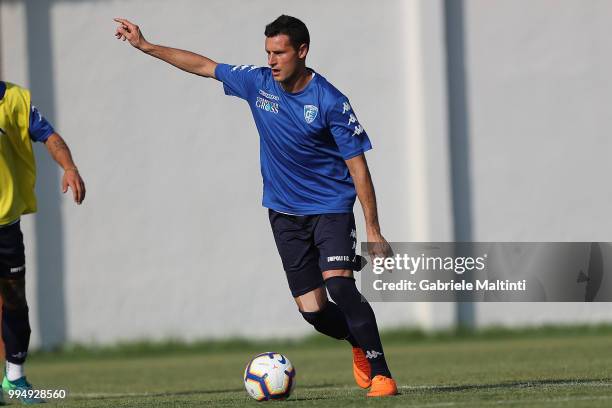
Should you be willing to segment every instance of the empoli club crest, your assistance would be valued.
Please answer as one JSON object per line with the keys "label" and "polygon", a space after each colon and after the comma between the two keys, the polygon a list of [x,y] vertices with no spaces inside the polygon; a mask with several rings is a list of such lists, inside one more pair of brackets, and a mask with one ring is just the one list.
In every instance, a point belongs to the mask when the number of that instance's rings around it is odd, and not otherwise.
{"label": "empoli club crest", "polygon": [[317,107],[313,105],[305,105],[304,108],[304,115],[305,121],[309,124],[313,122],[317,116],[318,112],[318,107]]}

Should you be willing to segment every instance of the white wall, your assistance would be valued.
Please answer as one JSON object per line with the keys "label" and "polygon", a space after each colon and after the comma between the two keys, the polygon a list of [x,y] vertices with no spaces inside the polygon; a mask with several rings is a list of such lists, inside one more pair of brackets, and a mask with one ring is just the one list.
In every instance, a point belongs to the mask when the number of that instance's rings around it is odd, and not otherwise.
{"label": "white wall", "polygon": [[[406,89],[405,6],[401,1],[387,1],[384,7],[369,1],[250,3],[239,1],[82,1],[47,2],[50,20],[53,82],[52,89],[34,89],[34,100],[44,112],[53,106],[55,126],[69,142],[89,189],[86,204],[77,208],[64,196],[61,205],[63,253],[48,255],[62,257],[66,341],[107,342],[124,339],[178,337],[186,339],[242,334],[260,336],[304,334],[312,329],[299,317],[289,293],[261,200],[257,134],[246,104],[235,98],[224,97],[220,83],[186,74],[145,55],[114,39],[114,16],[124,16],[138,23],[149,40],[200,52],[222,62],[265,64],[263,27],[283,12],[301,17],[309,27],[313,43],[308,63],[348,95],[376,148],[368,156],[376,183],[384,232],[389,240],[404,240],[410,224],[406,210],[411,194],[405,187],[407,128],[406,95],[397,89]],[[28,19],[23,2],[2,3],[3,71],[6,79],[28,85],[29,79],[48,68],[39,64],[29,76],[25,38],[43,38],[48,34],[23,24]],[[381,326],[418,322],[415,305],[376,305]],[[46,272],[33,255],[29,256],[30,303],[37,303],[36,279]],[[34,249],[33,228],[25,225],[29,252]],[[44,226],[47,219],[40,213],[35,221]],[[46,102],[38,102],[37,93],[45,93]],[[33,306],[34,322],[42,311]],[[41,206],[55,197],[40,197]],[[45,8],[37,1],[35,14]],[[34,342],[39,341],[35,323]],[[21,44],[10,41],[19,36]]]}
{"label": "white wall", "polygon": [[[153,59],[114,39],[114,16],[124,16],[138,23],[149,40],[196,51],[222,62],[265,65],[263,27],[282,12],[300,17],[309,27],[312,40],[309,64],[349,96],[376,149],[367,155],[375,179],[384,233],[390,241],[453,240],[450,185],[443,2],[439,0],[333,1],[148,1],[6,1],[0,5],[1,60],[4,79],[33,87],[34,100],[44,112],[51,112],[55,126],[68,141],[89,187],[86,203],[77,208],[64,196],[57,214],[46,207],[59,199],[47,189],[41,192],[41,213],[24,219],[28,250],[29,297],[33,316],[33,343],[54,344],[61,340],[105,343],[128,339],[177,337],[187,339],[243,334],[267,337],[309,334],[290,297],[261,201],[257,134],[245,102],[224,96],[219,82],[188,75]],[[474,240],[609,240],[610,219],[605,216],[611,193],[605,182],[610,124],[610,83],[605,79],[612,60],[606,50],[612,6],[609,2],[465,0],[466,89],[470,144]],[[531,305],[477,304],[477,323],[519,324],[564,321],[612,321],[612,314],[606,304]],[[374,304],[381,327],[409,324],[443,328],[454,322],[453,304]],[[55,183],[58,176],[50,162],[39,161],[47,183]],[[59,232],[46,228],[61,216]],[[37,231],[45,239],[33,240]]]}
{"label": "white wall", "polygon": [[[612,194],[609,184],[612,118],[612,85],[608,78],[612,68],[609,37],[612,5],[609,1],[497,0],[466,0],[465,5],[466,53],[471,151],[471,160],[474,221],[474,240],[483,241],[612,241],[612,219],[608,215]],[[499,304],[478,304],[477,316],[479,323],[536,324],[547,322],[599,322],[612,320],[612,310],[607,303],[593,304]]]}

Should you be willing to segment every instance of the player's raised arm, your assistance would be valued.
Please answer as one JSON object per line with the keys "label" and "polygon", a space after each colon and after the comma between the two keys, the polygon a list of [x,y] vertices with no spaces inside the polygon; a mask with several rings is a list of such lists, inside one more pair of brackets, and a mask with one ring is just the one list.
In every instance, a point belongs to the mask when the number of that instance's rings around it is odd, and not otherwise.
{"label": "player's raised arm", "polygon": [[126,40],[134,47],[152,56],[162,60],[184,71],[205,77],[214,78],[215,69],[218,64],[214,61],[201,55],[188,51],[149,43],[142,34],[138,26],[123,18],[116,18],[114,19],[118,24],[115,35],[117,39]]}

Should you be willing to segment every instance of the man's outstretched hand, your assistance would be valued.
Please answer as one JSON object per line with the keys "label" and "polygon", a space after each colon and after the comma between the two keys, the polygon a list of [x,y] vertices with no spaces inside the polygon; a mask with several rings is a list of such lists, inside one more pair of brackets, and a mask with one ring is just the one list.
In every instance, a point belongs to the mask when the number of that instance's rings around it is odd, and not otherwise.
{"label": "man's outstretched hand", "polygon": [[134,47],[141,50],[148,44],[141,32],[138,26],[132,23],[128,20],[123,18],[115,18],[114,21],[120,24],[116,28],[115,38],[125,41],[126,40]]}

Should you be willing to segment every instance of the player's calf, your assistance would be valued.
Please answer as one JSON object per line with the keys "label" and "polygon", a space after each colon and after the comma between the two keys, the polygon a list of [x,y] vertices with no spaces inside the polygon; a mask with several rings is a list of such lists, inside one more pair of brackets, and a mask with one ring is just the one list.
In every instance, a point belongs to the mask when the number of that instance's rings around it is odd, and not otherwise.
{"label": "player's calf", "polygon": [[379,375],[390,378],[392,377],[387,365],[379,335],[374,313],[370,305],[362,297],[356,287],[354,279],[348,277],[336,276],[330,278],[325,281],[328,290],[331,297],[343,313],[346,319],[349,329],[356,341],[362,348],[371,367],[371,376],[375,376]]}
{"label": "player's calf", "polygon": [[10,279],[4,278],[0,279],[0,292],[3,301],[2,308],[2,338],[4,342],[6,359],[9,370],[16,365],[21,366],[25,361],[29,345],[31,330],[29,322],[29,310],[25,296],[25,278]]}
{"label": "player's calf", "polygon": [[295,298],[295,299],[301,314],[305,320],[321,333],[336,339],[349,341],[355,347],[356,343],[350,333],[345,317],[336,304],[328,300],[326,291],[324,287],[320,287]]}
{"label": "player's calf", "polygon": [[328,301],[322,308],[321,310],[314,312],[308,312],[300,311],[305,320],[312,325],[319,332],[336,339],[349,341],[353,347],[357,347],[357,344],[349,331],[344,315],[335,303]]}
{"label": "player's calf", "polygon": [[[31,331],[29,320],[29,311],[25,295],[25,277],[16,278],[0,278],[0,293],[2,297],[2,339],[4,343],[6,365],[2,387],[5,392],[31,389],[31,385],[27,382],[24,372],[24,364],[27,356]],[[42,400],[24,397],[20,399],[25,403],[33,403],[42,402]]]}

